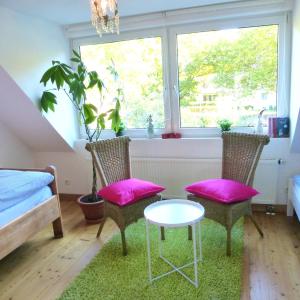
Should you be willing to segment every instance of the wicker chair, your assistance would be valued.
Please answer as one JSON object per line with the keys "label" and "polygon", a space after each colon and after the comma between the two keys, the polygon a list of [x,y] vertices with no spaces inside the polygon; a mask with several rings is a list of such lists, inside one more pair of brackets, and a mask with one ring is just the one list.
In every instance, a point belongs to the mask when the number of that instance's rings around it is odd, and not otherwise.
{"label": "wicker chair", "polygon": [[[86,144],[86,149],[91,152],[94,164],[100,177],[101,183],[103,187],[118,181],[131,178],[131,174],[129,150],[129,144],[130,140],[129,137],[120,137]],[[104,199],[104,217],[97,233],[97,238],[100,236],[106,220],[109,216],[117,224],[121,232],[123,255],[127,255],[127,249],[125,235],[125,228],[140,218],[144,217],[144,209],[152,203],[161,200],[161,194],[156,195],[125,206],[119,206]],[[162,233],[164,239],[164,229],[162,228]]]}
{"label": "wicker chair", "polygon": [[[224,132],[222,135],[223,143],[222,177],[224,179],[232,179],[243,183],[252,187],[256,168],[264,146],[269,143],[269,137],[264,135],[247,134],[239,133]],[[249,216],[262,238],[264,234],[252,216],[251,199],[245,199],[245,201],[231,204],[224,204],[197,196],[192,194],[188,194],[187,199],[201,203],[205,208],[205,216],[219,223],[225,227],[227,231],[227,255],[231,256],[231,229],[238,219],[243,216]],[[191,238],[190,229],[189,227],[189,238]]]}

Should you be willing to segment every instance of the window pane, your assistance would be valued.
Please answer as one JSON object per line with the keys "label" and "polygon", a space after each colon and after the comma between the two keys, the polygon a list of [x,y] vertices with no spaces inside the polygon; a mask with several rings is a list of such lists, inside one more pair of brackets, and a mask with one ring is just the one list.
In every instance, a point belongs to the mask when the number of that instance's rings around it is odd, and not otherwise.
{"label": "window pane", "polygon": [[276,116],[277,90],[278,38],[278,25],[264,26],[195,33],[177,35],[180,97],[180,109],[181,127],[216,127],[218,120],[226,118],[232,121],[234,126],[255,126],[258,114],[262,109],[266,109],[263,120],[265,127],[267,123],[267,117]]}
{"label": "window pane", "polygon": [[96,70],[100,75],[103,80],[106,87],[102,100],[100,102],[95,91],[90,91],[87,96],[89,101],[104,111],[114,106],[114,97],[117,88],[115,83],[107,68],[113,59],[116,69],[119,74],[119,82],[124,91],[124,102],[121,103],[121,116],[124,121],[126,128],[146,128],[148,115],[152,114],[155,128],[164,128],[164,122],[163,82],[162,67],[161,38],[158,37],[154,38],[148,38],[102,44],[83,46],[80,47],[82,58],[84,62],[87,66],[88,70]]}

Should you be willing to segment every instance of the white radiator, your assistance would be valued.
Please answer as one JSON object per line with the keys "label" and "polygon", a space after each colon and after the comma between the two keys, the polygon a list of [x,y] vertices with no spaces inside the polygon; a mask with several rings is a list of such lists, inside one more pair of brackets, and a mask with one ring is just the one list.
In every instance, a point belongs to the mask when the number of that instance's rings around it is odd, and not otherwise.
{"label": "white radiator", "polygon": [[[144,158],[136,157],[131,160],[132,168],[132,172],[133,176],[139,178],[155,182],[167,187],[162,196],[169,198],[185,198],[186,194],[184,187],[196,181],[212,178],[219,178],[221,173],[221,159],[193,159],[171,158]],[[260,160],[256,173],[254,187],[262,193],[253,199],[253,203],[275,204],[276,200],[276,195],[278,175],[278,167],[277,160],[273,159],[269,160]]]}

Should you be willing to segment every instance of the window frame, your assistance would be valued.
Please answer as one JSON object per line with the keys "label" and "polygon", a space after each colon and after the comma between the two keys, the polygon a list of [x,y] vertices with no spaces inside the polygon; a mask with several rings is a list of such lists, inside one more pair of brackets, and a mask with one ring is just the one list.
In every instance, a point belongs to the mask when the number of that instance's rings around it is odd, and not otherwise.
{"label": "window frame", "polygon": [[[228,29],[235,28],[256,27],[270,25],[278,25],[278,65],[277,88],[277,116],[286,116],[289,114],[288,93],[288,85],[286,79],[286,75],[288,71],[286,54],[289,52],[288,45],[287,19],[286,14],[280,14],[282,15],[254,18],[237,18],[224,21],[211,21],[204,24],[202,23],[197,23],[172,27],[169,32],[170,47],[176,49],[170,56],[171,76],[170,81],[173,88],[170,92],[174,102],[172,106],[173,126],[174,130],[181,133],[184,137],[211,136],[217,136],[220,131],[217,127],[199,128],[184,128],[180,127],[180,111],[179,88],[179,83],[177,57],[178,53],[177,44],[177,34],[183,34]],[[253,127],[233,127],[239,131],[252,133],[255,128]]]}
{"label": "window frame", "polygon": [[[260,16],[231,17],[220,20],[212,18],[206,21],[202,21],[178,25],[174,24],[160,25],[156,28],[147,29],[143,27],[143,23],[139,24],[135,29],[126,31],[120,35],[104,35],[101,39],[97,36],[77,38],[73,39],[71,44],[72,48],[78,51],[80,46],[87,45],[100,44],[144,38],[160,37],[162,45],[163,91],[163,95],[165,118],[165,128],[161,129],[155,129],[155,136],[158,137],[165,132],[177,132],[181,133],[183,137],[210,137],[219,136],[221,130],[217,127],[197,128],[180,128],[180,118],[178,70],[177,57],[178,53],[177,44],[177,34],[183,34],[237,28],[265,26],[268,25],[278,25],[278,66],[277,89],[277,116],[289,116],[289,83],[291,43],[291,25],[289,12],[280,12],[282,13],[267,14]],[[147,137],[147,129],[129,129],[124,132],[131,137],[142,138]],[[250,133],[254,131],[255,127],[234,127],[234,130]],[[105,129],[102,134],[102,138],[109,138],[114,136],[113,131]],[[80,128],[81,136],[85,137],[84,128]],[[140,26],[140,31],[136,28]]]}
{"label": "window frame", "polygon": [[[126,32],[121,35],[106,35],[99,39],[99,37],[90,37],[77,39],[73,40],[72,46],[76,51],[80,51],[80,46],[101,44],[140,39],[146,38],[161,37],[162,66],[163,80],[163,99],[165,122],[165,128],[155,128],[155,136],[159,136],[167,130],[169,124],[166,120],[171,120],[170,113],[170,108],[168,104],[171,101],[168,98],[167,88],[169,78],[168,78],[166,50],[167,33],[166,29],[159,28],[157,29],[146,30],[136,31],[132,31]],[[139,138],[143,138],[147,136],[147,128],[143,129],[125,129],[124,134],[132,137]],[[114,133],[111,129],[106,129],[102,131],[101,136],[104,138],[110,138],[114,137]],[[81,126],[80,131],[80,136],[85,137],[86,136],[84,126]]]}

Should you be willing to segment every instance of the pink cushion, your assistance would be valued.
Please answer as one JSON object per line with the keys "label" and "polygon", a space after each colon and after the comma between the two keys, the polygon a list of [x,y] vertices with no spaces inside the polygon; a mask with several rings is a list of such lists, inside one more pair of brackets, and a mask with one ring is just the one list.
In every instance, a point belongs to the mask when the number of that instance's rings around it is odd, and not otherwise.
{"label": "pink cushion", "polygon": [[123,180],[109,185],[99,190],[98,195],[106,200],[107,200],[120,206],[124,206],[142,199],[153,196],[162,191],[166,189],[165,188],[148,181],[146,181],[134,178]]}
{"label": "pink cushion", "polygon": [[215,201],[230,204],[228,203],[232,203],[241,202],[247,200],[260,193],[253,188],[237,181],[226,179],[210,179],[208,180],[200,181],[186,187],[185,190],[197,196],[209,199]]}

